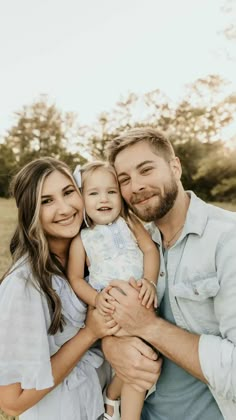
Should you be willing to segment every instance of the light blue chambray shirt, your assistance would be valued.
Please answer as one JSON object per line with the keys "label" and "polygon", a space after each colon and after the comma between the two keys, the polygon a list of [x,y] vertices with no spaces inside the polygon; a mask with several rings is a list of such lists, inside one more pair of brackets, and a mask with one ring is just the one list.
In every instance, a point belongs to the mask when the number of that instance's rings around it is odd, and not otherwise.
{"label": "light blue chambray shirt", "polygon": [[191,199],[184,227],[181,235],[177,242],[168,250],[168,257],[167,268],[165,264],[162,252],[161,234],[153,222],[146,226],[153,239],[160,247],[161,259],[161,265],[158,283],[159,302],[164,294],[165,286],[166,269],[168,273],[168,279],[170,291],[170,303],[174,318],[178,326],[189,331],[200,335],[199,355],[202,371],[209,384],[209,388],[219,406],[224,418],[230,420],[236,419],[236,213],[224,210],[206,203],[200,199],[193,192],[189,192]]}

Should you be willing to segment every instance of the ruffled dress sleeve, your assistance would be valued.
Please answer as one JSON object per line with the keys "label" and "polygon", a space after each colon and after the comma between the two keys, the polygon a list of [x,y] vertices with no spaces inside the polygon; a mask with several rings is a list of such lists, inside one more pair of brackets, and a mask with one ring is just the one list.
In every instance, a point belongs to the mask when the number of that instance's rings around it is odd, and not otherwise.
{"label": "ruffled dress sleeve", "polygon": [[34,286],[31,281],[29,272],[26,264],[21,264],[14,268],[8,276],[2,283],[0,287],[0,385],[5,385],[20,382],[22,389],[29,389],[34,388],[38,390],[47,388],[52,386],[54,382],[51,368],[49,339],[47,334],[47,330],[50,323],[50,316],[44,296]]}

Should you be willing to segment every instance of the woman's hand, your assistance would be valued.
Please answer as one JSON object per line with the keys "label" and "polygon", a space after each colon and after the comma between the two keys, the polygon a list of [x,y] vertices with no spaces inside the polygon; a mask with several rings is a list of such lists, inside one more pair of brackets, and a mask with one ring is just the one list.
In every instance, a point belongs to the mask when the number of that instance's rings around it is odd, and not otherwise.
{"label": "woman's hand", "polygon": [[103,315],[99,313],[98,309],[91,307],[89,307],[87,312],[86,321],[86,328],[88,328],[91,332],[95,339],[103,338],[103,337],[116,334],[120,329],[119,325],[117,323],[114,319],[110,317],[106,317]]}
{"label": "woman's hand", "polygon": [[120,338],[114,337],[105,337],[102,341],[102,348],[106,358],[112,366],[121,380],[133,386],[137,391],[144,391],[150,389],[160,376],[161,370],[162,359],[158,358],[157,353],[140,339],[136,337],[124,337]]}

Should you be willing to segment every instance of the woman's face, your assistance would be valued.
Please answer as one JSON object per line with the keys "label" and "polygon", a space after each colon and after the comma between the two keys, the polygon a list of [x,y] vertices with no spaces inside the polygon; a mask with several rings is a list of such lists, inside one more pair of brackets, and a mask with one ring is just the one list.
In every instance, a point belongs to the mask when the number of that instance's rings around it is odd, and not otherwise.
{"label": "woman's face", "polygon": [[77,235],[80,229],[83,219],[83,202],[81,197],[70,178],[55,169],[45,180],[42,188],[41,201],[40,218],[41,224],[47,238],[58,239],[71,239]]}

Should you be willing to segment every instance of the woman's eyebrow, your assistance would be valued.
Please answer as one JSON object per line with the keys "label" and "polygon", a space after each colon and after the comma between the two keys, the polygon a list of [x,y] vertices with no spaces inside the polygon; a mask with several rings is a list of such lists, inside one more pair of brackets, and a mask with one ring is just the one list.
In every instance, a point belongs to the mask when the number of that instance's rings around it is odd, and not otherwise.
{"label": "woman's eyebrow", "polygon": [[[75,188],[73,184],[69,184],[65,186],[62,190],[62,192],[63,192],[69,188],[71,187]],[[42,195],[41,198],[49,198],[53,196],[53,193],[50,194]]]}
{"label": "woman's eyebrow", "polygon": [[73,185],[72,183],[67,185],[61,190],[64,191],[68,188],[72,187],[75,188],[74,183]]}

